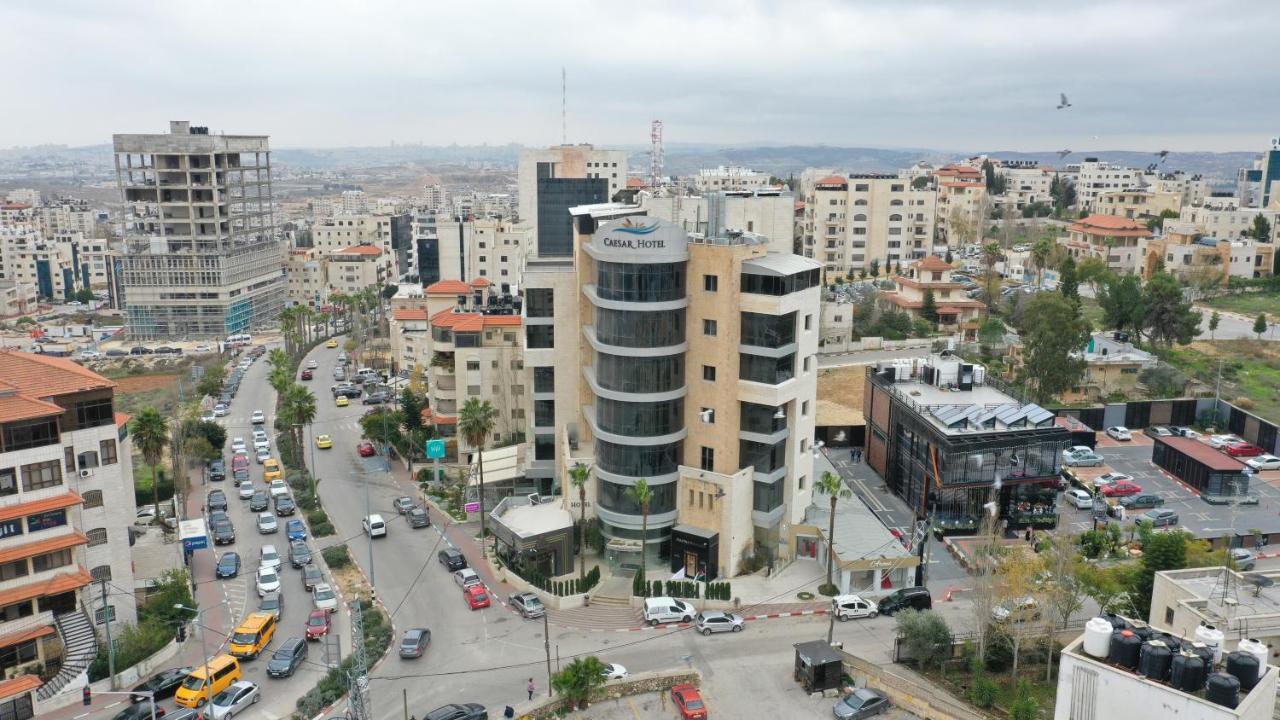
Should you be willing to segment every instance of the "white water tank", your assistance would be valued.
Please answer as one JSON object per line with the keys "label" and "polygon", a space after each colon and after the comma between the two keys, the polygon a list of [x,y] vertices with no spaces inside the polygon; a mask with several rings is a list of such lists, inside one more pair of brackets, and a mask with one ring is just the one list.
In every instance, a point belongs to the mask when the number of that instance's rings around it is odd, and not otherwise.
{"label": "white water tank", "polygon": [[1220,664],[1223,651],[1224,633],[1213,626],[1209,625],[1202,625],[1197,627],[1195,634],[1195,640],[1213,649],[1214,653],[1214,665]]}
{"label": "white water tank", "polygon": [[1091,656],[1105,659],[1108,655],[1111,636],[1113,629],[1112,625],[1106,618],[1096,617],[1088,621],[1085,628],[1083,647],[1085,652]]}
{"label": "white water tank", "polygon": [[984,384],[986,371],[985,367],[981,365],[975,365],[973,369],[973,383],[979,385]]}
{"label": "white water tank", "polygon": [[1239,640],[1238,650],[1249,654],[1253,656],[1258,660],[1259,674],[1259,680],[1265,673],[1268,665],[1269,653],[1269,648],[1257,639],[1249,638]]}

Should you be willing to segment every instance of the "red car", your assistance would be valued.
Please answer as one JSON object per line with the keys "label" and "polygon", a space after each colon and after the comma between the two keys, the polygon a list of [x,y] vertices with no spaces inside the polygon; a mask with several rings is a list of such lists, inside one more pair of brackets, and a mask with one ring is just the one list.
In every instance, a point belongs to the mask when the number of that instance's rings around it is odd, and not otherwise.
{"label": "red car", "polygon": [[233,472],[237,470],[249,470],[249,460],[247,456],[242,454],[237,454],[232,457],[231,466]]}
{"label": "red car", "polygon": [[491,603],[489,596],[485,587],[481,584],[477,584],[468,587],[464,589],[464,596],[472,610],[486,608],[490,607]]}
{"label": "red car", "polygon": [[1236,442],[1225,445],[1224,449],[1227,454],[1236,457],[1253,457],[1261,455],[1264,452],[1262,448],[1246,442]]}
{"label": "red car", "polygon": [[312,611],[308,617],[305,633],[307,640],[317,640],[329,634],[331,627],[331,620],[330,613],[322,609]]}
{"label": "red car", "polygon": [[1103,486],[1102,494],[1107,497],[1119,497],[1135,495],[1142,492],[1142,488],[1135,483],[1127,481],[1119,481]]}
{"label": "red car", "polygon": [[371,457],[375,455],[376,451],[374,445],[368,441],[363,441],[358,444],[357,449],[359,456],[364,457]]}
{"label": "red car", "polygon": [[301,380],[313,380],[313,371],[310,369],[304,369],[301,373]]}
{"label": "red car", "polygon": [[706,720],[709,714],[699,692],[693,685],[678,685],[671,688],[671,695],[673,702],[684,720]]}

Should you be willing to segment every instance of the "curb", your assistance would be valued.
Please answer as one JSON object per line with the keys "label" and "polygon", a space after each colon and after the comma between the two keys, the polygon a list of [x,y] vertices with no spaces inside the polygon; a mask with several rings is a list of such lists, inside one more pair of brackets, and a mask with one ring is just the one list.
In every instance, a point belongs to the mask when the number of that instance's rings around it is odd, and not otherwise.
{"label": "curb", "polygon": [[[648,625],[620,628],[584,628],[568,626],[558,626],[565,629],[589,632],[613,632],[618,633],[625,632],[656,631],[676,629],[688,629],[694,627],[694,623],[665,623],[652,626]],[[753,621],[762,621],[767,619],[810,616],[819,616],[828,615],[831,611],[823,609],[814,609],[816,610],[785,612],[742,616],[744,620]]]}

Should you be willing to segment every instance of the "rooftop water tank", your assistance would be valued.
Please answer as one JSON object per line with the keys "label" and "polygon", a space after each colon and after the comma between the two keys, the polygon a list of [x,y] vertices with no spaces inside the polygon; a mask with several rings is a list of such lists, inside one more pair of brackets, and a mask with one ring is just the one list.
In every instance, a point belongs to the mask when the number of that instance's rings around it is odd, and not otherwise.
{"label": "rooftop water tank", "polygon": [[1139,663],[1139,656],[1142,640],[1130,630],[1120,630],[1114,632],[1111,639],[1108,660],[1112,664],[1120,666],[1130,670],[1136,670]]}
{"label": "rooftop water tank", "polygon": [[1152,636],[1153,640],[1157,639],[1161,641],[1170,649],[1172,653],[1177,654],[1181,649],[1182,644],[1181,639],[1166,632],[1155,631]]}
{"label": "rooftop water tank", "polygon": [[1137,636],[1141,638],[1144,642],[1152,638],[1154,631],[1147,623],[1135,620],[1130,622],[1130,628]]}
{"label": "rooftop water tank", "polygon": [[1127,629],[1131,626],[1128,621],[1116,614],[1111,612],[1108,612],[1101,616],[1109,621],[1112,625],[1113,629],[1120,630]]}
{"label": "rooftop water tank", "polygon": [[1240,685],[1239,680],[1233,676],[1225,673],[1212,673],[1208,676],[1207,683],[1206,698],[1209,702],[1233,709],[1238,705]]}
{"label": "rooftop water tank", "polygon": [[1139,674],[1154,680],[1163,681],[1168,677],[1172,660],[1172,653],[1167,645],[1162,640],[1152,640],[1143,644],[1140,651]]}
{"label": "rooftop water tank", "polygon": [[1213,649],[1214,653],[1214,657],[1213,664],[1215,665],[1221,662],[1224,635],[1222,631],[1217,629],[1211,625],[1202,625],[1197,627],[1195,634],[1195,640]]}
{"label": "rooftop water tank", "polygon": [[1184,692],[1194,693],[1204,689],[1207,674],[1204,659],[1192,652],[1185,652],[1172,658],[1169,680],[1173,687]]}
{"label": "rooftop water tank", "polygon": [[1207,671],[1213,666],[1215,656],[1214,649],[1200,642],[1193,642],[1184,648],[1185,649],[1201,658],[1204,662]]}
{"label": "rooftop water tank", "polygon": [[1083,646],[1084,650],[1088,655],[1098,658],[1107,659],[1113,628],[1110,622],[1105,617],[1094,617],[1086,623]]}
{"label": "rooftop water tank", "polygon": [[1266,671],[1269,657],[1269,650],[1268,646],[1256,639],[1252,638],[1241,639],[1238,645],[1238,651],[1247,653],[1253,656],[1258,660],[1259,666],[1259,680]]}
{"label": "rooftop water tank", "polygon": [[1241,689],[1247,692],[1256,685],[1260,676],[1260,665],[1258,660],[1254,655],[1243,651],[1235,651],[1227,654],[1226,667],[1227,673],[1237,678],[1240,682]]}

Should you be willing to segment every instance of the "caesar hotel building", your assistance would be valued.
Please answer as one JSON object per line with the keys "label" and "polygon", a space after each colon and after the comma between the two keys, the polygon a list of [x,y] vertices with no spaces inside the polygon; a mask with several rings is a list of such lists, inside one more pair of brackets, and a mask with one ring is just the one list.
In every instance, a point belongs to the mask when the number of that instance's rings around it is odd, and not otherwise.
{"label": "caesar hotel building", "polygon": [[[536,458],[554,465],[554,478],[568,478],[568,469],[579,462],[591,468],[586,514],[597,519],[606,541],[606,560],[617,570],[638,568],[643,545],[651,569],[668,565],[673,573],[732,577],[742,557],[760,552],[775,557],[790,555],[789,527],[801,521],[811,498],[820,264],[797,255],[768,253],[768,237],[735,231],[711,238],[688,234],[667,220],[647,216],[642,208],[611,203],[573,207],[573,256],[547,263],[531,257],[526,266],[526,368],[529,373]],[[643,477],[654,492],[642,546],[642,510],[627,492]],[[567,509],[577,517],[580,497],[571,488],[559,487]]]}

